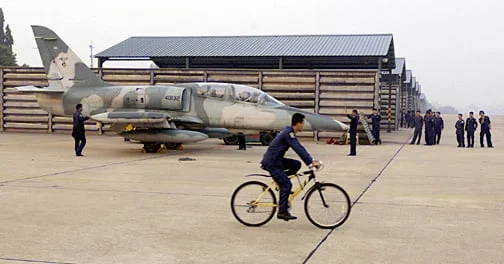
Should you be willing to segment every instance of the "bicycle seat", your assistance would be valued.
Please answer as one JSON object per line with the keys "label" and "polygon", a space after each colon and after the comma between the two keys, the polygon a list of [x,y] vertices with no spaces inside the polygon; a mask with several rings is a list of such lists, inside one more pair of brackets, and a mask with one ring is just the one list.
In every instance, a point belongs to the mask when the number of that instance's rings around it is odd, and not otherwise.
{"label": "bicycle seat", "polygon": [[266,177],[272,177],[270,175],[264,174],[247,174],[249,175],[245,175],[245,177],[255,176]]}

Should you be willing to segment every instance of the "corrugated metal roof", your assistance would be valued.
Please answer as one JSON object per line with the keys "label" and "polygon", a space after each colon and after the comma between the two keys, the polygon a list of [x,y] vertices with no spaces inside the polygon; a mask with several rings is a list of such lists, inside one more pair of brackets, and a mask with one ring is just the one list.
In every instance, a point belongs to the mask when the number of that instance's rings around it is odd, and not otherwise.
{"label": "corrugated metal roof", "polygon": [[395,62],[396,68],[392,70],[392,74],[399,75],[401,75],[405,66],[405,58],[397,58],[396,56]]}
{"label": "corrugated metal roof", "polygon": [[386,56],[393,47],[393,34],[376,34],[374,35],[295,35],[287,36],[283,35],[273,36],[219,36],[197,37],[131,37],[99,53],[95,57],[174,57],[220,57],[239,56],[246,57],[269,56],[273,57],[280,56]]}

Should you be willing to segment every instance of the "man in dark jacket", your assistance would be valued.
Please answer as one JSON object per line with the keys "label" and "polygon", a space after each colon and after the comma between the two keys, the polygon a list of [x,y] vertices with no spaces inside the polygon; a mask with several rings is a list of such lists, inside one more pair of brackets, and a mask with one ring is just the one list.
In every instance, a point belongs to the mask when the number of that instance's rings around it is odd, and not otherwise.
{"label": "man in dark jacket", "polygon": [[301,167],[301,162],[293,159],[284,158],[286,151],[291,147],[301,158],[306,165],[312,165],[319,168],[320,164],[318,161],[314,161],[307,151],[300,143],[296,137],[295,133],[302,131],[304,124],[304,115],[297,113],[293,115],[291,122],[291,126],[288,126],[275,137],[268,147],[261,162],[261,168],[269,172],[272,177],[280,187],[279,204],[279,210],[276,218],[282,219],[287,221],[297,219],[297,217],[291,215],[288,210],[288,199],[292,188],[292,184],[288,176],[296,173]]}
{"label": "man in dark jacket", "polygon": [[374,109],[373,110],[373,114],[369,115],[367,118],[372,120],[372,134],[375,139],[375,144],[381,144],[380,133],[380,127],[381,117],[376,108]]}
{"label": "man in dark jacket", "polygon": [[416,144],[418,145],[420,144],[422,131],[423,125],[423,119],[421,116],[420,111],[416,111],[416,114],[414,118],[414,135],[413,139],[410,144],[415,144],[415,142],[417,139],[418,137],[418,140]]}
{"label": "man in dark jacket", "polygon": [[82,104],[77,104],[76,106],[76,110],[73,116],[73,124],[72,137],[74,138],[75,144],[75,150],[76,156],[83,156],[82,151],[84,148],[86,144],[85,129],[84,122],[90,118],[87,116],[83,116],[82,113]]}
{"label": "man in dark jacket", "polygon": [[469,116],[466,120],[465,129],[467,132],[467,144],[468,142],[467,148],[473,148],[474,146],[474,135],[476,130],[478,126],[478,122],[477,121],[474,117],[474,113],[473,112],[469,112]]}
{"label": "man in dark jacket", "polygon": [[491,126],[491,122],[489,117],[484,115],[486,114],[482,110],[479,112],[480,118],[479,117],[480,129],[480,144],[483,149],[484,146],[483,139],[486,134],[486,136],[487,144],[488,148],[493,148],[493,145],[491,139],[491,132],[490,134]]}
{"label": "man in dark jacket", "polygon": [[444,129],[444,121],[442,117],[439,115],[441,114],[440,112],[436,112],[436,115],[434,120],[435,134],[435,144],[439,144],[440,142],[441,134]]}
{"label": "man in dark jacket", "polygon": [[424,145],[433,145],[434,143],[434,121],[432,115],[432,111],[430,108],[426,113],[424,117],[425,129],[425,140],[426,144]]}
{"label": "man in dark jacket", "polygon": [[465,147],[464,138],[464,130],[465,124],[463,118],[462,118],[463,116],[460,112],[458,115],[458,119],[455,124],[458,147]]}
{"label": "man in dark jacket", "polygon": [[357,126],[359,121],[359,117],[358,113],[356,109],[354,109],[353,111],[352,109],[352,114],[346,116],[351,120],[350,125],[349,133],[350,135],[350,154],[347,156],[356,156],[356,142]]}

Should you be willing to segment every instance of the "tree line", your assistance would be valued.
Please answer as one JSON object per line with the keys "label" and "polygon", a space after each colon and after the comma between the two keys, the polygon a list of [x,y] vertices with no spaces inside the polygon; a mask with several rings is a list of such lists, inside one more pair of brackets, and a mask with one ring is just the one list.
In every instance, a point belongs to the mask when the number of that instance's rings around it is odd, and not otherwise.
{"label": "tree line", "polygon": [[16,54],[12,50],[13,44],[14,46],[14,41],[11,30],[8,24],[6,25],[4,31],[4,25],[5,21],[4,14],[2,8],[0,8],[0,66],[18,66],[16,60]]}

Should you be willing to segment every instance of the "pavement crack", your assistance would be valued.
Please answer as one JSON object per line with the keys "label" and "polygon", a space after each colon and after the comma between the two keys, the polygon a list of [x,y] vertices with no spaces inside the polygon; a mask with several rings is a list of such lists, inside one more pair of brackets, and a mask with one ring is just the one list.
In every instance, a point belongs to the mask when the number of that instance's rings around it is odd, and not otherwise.
{"label": "pavement crack", "polygon": [[[401,146],[394,154],[380,171],[377,175],[377,176],[372,179],[368,185],[354,201],[351,206],[352,209],[354,206],[370,188],[383,173],[397,156],[406,145],[409,140],[408,138],[408,140],[401,145]],[[305,259],[304,258],[303,264],[307,263],[309,259],[313,256],[320,247],[328,238],[333,232],[335,229],[333,228],[328,232],[308,255]]]}
{"label": "pavement crack", "polygon": [[22,259],[12,258],[8,258],[0,257],[0,260],[11,261],[23,262],[36,263],[42,263],[59,264],[76,264],[72,262],[56,262],[52,261],[34,260]]}

